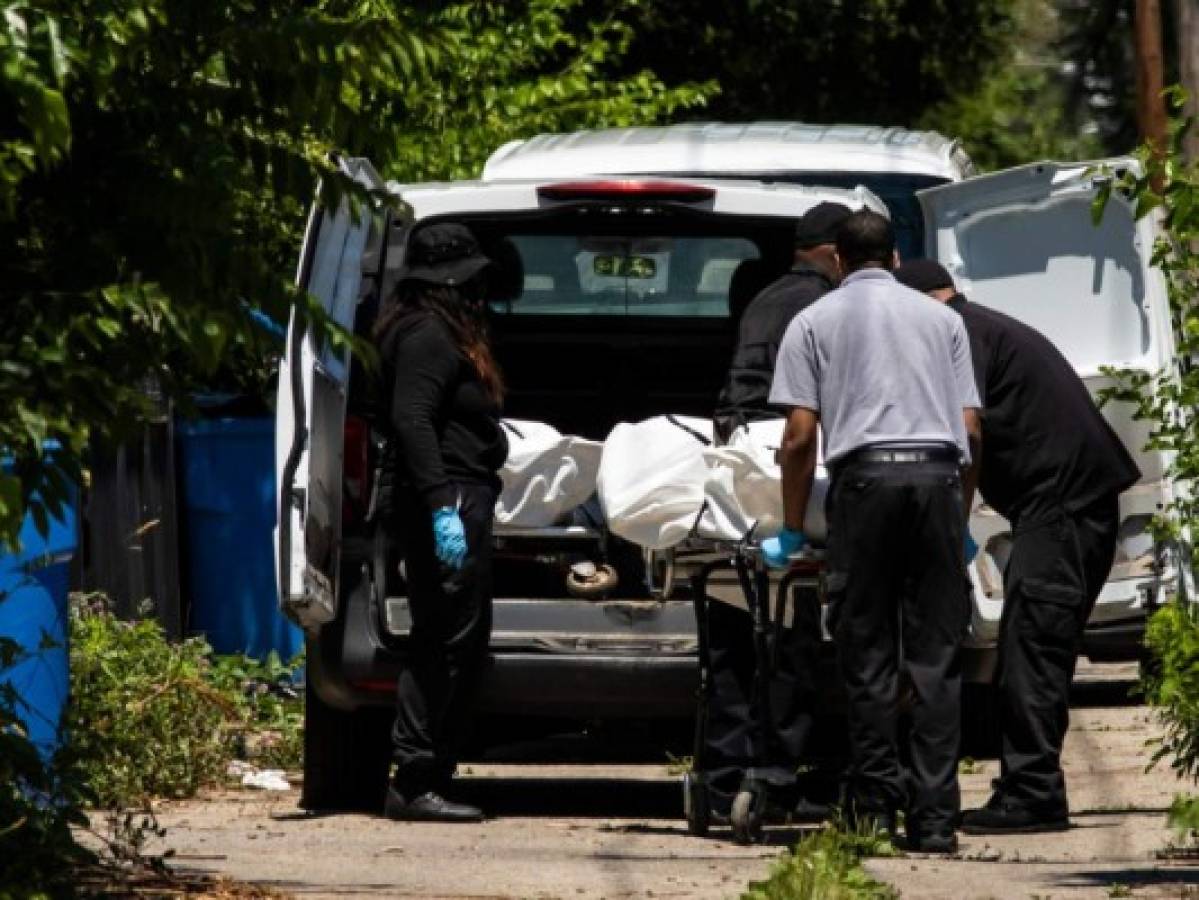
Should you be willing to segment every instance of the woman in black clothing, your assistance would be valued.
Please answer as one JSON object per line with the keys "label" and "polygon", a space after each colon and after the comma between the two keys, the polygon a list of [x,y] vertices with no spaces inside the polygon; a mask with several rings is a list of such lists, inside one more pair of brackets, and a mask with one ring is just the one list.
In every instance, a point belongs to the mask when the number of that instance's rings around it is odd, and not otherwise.
{"label": "woman in black clothing", "polygon": [[500,422],[502,381],[488,343],[484,322],[483,275],[489,264],[468,228],[457,223],[431,224],[411,237],[404,273],[393,297],[380,314],[373,334],[380,351],[384,381],[382,420],[389,435],[389,479],[392,483],[391,520],[403,550],[412,627],[407,662],[399,677],[393,737],[395,768],[384,811],[390,818],[411,820],[476,821],[482,818],[481,810],[444,799],[457,763],[457,748],[486,657],[491,627],[491,532],[494,507],[500,484],[497,473],[507,456],[507,444]]}

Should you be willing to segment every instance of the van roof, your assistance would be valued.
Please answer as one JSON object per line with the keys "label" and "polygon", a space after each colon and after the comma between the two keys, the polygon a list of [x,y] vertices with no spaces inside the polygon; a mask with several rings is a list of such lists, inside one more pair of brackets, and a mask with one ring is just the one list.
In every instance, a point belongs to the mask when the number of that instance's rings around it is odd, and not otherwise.
{"label": "van roof", "polygon": [[958,181],[974,173],[974,167],[959,142],[929,131],[866,125],[818,125],[789,122],[762,122],[745,124],[697,123],[664,126],[621,128],[542,135],[505,144],[491,155],[481,176],[487,180],[611,173],[761,176],[808,172],[849,172],[923,175]]}
{"label": "van roof", "polygon": [[[433,216],[513,212],[547,208],[547,202],[539,194],[538,188],[564,181],[558,178],[544,177],[485,181],[432,182],[409,184],[387,182],[388,190],[412,208],[415,218],[422,219]],[[859,186],[851,190],[790,184],[767,184],[737,179],[699,178],[671,178],[670,181],[709,187],[716,190],[709,207],[712,212],[735,215],[797,217],[819,202],[832,201],[844,203],[852,208],[867,207],[886,215],[887,206],[867,188]],[[569,181],[604,183],[601,178],[576,178]]]}

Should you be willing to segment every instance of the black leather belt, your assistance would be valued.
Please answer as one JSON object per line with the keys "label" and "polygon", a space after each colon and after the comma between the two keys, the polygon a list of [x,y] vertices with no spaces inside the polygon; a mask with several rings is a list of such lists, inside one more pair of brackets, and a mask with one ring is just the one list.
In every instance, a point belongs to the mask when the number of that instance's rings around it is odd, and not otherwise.
{"label": "black leather belt", "polygon": [[844,463],[913,463],[946,462],[957,463],[960,458],[958,448],[951,446],[932,447],[890,448],[876,447],[864,448],[853,452],[845,458]]}

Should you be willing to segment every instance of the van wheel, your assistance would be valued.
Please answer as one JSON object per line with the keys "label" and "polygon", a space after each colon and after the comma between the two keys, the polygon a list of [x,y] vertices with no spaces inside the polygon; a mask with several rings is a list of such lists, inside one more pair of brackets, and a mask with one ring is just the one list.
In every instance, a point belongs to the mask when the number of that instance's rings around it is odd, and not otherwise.
{"label": "van wheel", "polygon": [[323,702],[310,684],[306,689],[304,748],[304,776],[299,806],[309,810],[343,810],[378,813],[383,809],[391,752],[390,728],[394,713],[386,708],[368,708],[351,711],[339,710]]}
{"label": "van wheel", "polygon": [[989,683],[969,683],[962,686],[962,704],[961,755],[980,759],[997,759],[1001,753],[1002,737],[999,722],[997,697],[993,685]]}

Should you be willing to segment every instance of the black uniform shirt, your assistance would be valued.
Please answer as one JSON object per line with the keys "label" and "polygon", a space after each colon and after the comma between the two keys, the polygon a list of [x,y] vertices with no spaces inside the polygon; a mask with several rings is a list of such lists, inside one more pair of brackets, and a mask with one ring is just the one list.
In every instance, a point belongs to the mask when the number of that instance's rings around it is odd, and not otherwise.
{"label": "black uniform shirt", "polygon": [[745,309],[739,325],[738,338],[725,384],[718,397],[715,413],[716,431],[723,440],[743,421],[752,421],[780,416],[780,411],[770,406],[768,400],[779,347],[786,329],[795,315],[812,304],[835,286],[826,275],[810,265],[800,263],[760,292]]}
{"label": "black uniform shirt", "polygon": [[979,486],[984,501],[1010,520],[1029,510],[1057,504],[1074,513],[1100,498],[1124,491],[1139,479],[1140,473],[1130,454],[1101,414],[1073,367],[1048,339],[1034,329],[1006,315],[957,295],[947,304],[961,314],[967,329],[982,406],[983,447]]}
{"label": "black uniform shirt", "polygon": [[391,390],[386,412],[395,449],[394,461],[400,481],[411,486],[424,497],[431,509],[454,505],[456,499],[455,482],[488,484],[498,491],[501,484],[496,473],[508,456],[508,442],[500,423],[500,407],[489,395],[473,366],[458,350],[445,324],[429,313],[400,322],[381,342],[382,367]]}

